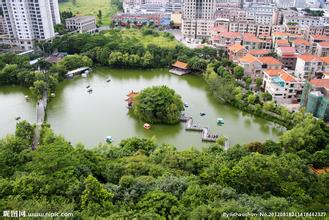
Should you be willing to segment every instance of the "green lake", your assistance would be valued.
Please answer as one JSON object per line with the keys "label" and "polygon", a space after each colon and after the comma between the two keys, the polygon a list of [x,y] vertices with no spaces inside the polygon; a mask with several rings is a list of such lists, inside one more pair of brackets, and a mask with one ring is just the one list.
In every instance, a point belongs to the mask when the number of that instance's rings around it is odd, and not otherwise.
{"label": "green lake", "polygon": [[[212,95],[207,92],[206,83],[199,77],[190,75],[184,76],[171,75],[167,70],[132,70],[101,68],[97,68],[86,78],[77,77],[66,81],[59,86],[54,99],[49,103],[47,113],[47,120],[55,132],[62,135],[74,144],[81,142],[87,146],[92,147],[104,141],[105,136],[111,135],[116,143],[125,138],[136,136],[141,137],[156,137],[158,143],[174,144],[179,150],[192,146],[199,148],[208,144],[201,142],[201,133],[195,132],[186,132],[182,123],[175,125],[153,125],[151,130],[145,130],[143,126],[144,122],[137,120],[129,115],[125,96],[131,91],[139,91],[146,87],[157,85],[166,85],[176,91],[189,106],[186,110],[186,114],[192,116],[196,124],[209,127],[212,133],[228,136],[231,144],[246,143],[253,141],[276,140],[284,128],[262,119],[244,113],[235,108],[218,103]],[[19,116],[33,122],[35,116],[34,103],[24,101],[24,96],[29,92],[20,88],[13,88],[1,87],[0,92],[0,125],[0,136],[14,132],[15,123],[15,117]],[[218,117],[223,117],[226,123],[222,126],[217,126],[216,121]],[[88,84],[93,90],[92,94],[87,92]],[[205,116],[201,117],[199,112],[206,112]],[[109,77],[112,82],[105,82]]]}

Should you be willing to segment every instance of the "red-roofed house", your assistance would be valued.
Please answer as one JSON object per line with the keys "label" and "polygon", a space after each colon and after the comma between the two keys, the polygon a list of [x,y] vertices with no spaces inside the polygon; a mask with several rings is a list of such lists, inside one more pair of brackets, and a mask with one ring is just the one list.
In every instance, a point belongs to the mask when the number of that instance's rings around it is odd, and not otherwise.
{"label": "red-roofed house", "polygon": [[310,53],[311,53],[311,46],[310,42],[307,41],[303,39],[297,39],[293,41],[292,42],[292,47],[295,47],[297,53],[301,54]]}
{"label": "red-roofed house", "polygon": [[249,50],[248,53],[256,57],[268,56],[266,55],[270,54],[271,51],[266,49],[260,49],[256,50]]}
{"label": "red-roofed house", "polygon": [[274,48],[276,49],[278,47],[290,47],[290,44],[287,39],[281,39],[274,41]]}
{"label": "red-roofed house", "polygon": [[262,67],[263,70],[268,69],[281,69],[282,67],[282,63],[278,60],[270,56],[266,56],[258,58],[258,61],[261,63]]}
{"label": "red-roofed house", "polygon": [[316,51],[316,55],[321,56],[329,56],[329,42],[321,42],[317,44]]}
{"label": "red-roofed house", "polygon": [[296,51],[294,47],[278,47],[276,51],[277,54],[280,61],[282,62],[284,67],[290,69],[294,70],[296,65],[297,58]]}
{"label": "red-roofed house", "polygon": [[238,44],[234,44],[232,45],[227,47],[227,51],[229,60],[234,61],[232,62],[237,62],[240,58],[245,56],[247,54],[247,50],[242,45]]}
{"label": "red-roofed house", "polygon": [[255,36],[251,35],[247,35],[245,34],[243,38],[243,43],[242,43],[244,47],[248,50],[257,49],[261,49],[262,41]]}
{"label": "red-roofed house", "polygon": [[244,74],[245,74],[252,77],[253,78],[261,77],[262,75],[262,68],[261,64],[257,58],[249,54],[246,55],[238,60],[238,65],[244,68]]}
{"label": "red-roofed house", "polygon": [[329,56],[324,56],[326,57],[321,57],[321,58],[323,62],[323,68],[322,69],[324,74],[327,73],[329,73]]}
{"label": "red-roofed house", "polygon": [[288,73],[284,70],[280,69],[281,70],[264,70],[263,73],[264,73],[263,78],[263,86],[266,92],[270,93],[272,95],[273,99],[282,104],[287,104],[298,103],[300,100],[303,88],[303,86],[302,88],[303,83],[302,81],[297,79],[293,76]]}
{"label": "red-roofed house", "polygon": [[297,59],[295,71],[295,76],[301,78],[306,79],[313,78],[313,77],[318,75],[321,74],[323,65],[323,61],[319,56],[308,54],[305,54],[297,56]]}
{"label": "red-roofed house", "polygon": [[225,32],[215,36],[212,39],[213,45],[219,48],[225,48],[228,46],[235,44],[241,44],[242,37],[241,33],[237,32]]}

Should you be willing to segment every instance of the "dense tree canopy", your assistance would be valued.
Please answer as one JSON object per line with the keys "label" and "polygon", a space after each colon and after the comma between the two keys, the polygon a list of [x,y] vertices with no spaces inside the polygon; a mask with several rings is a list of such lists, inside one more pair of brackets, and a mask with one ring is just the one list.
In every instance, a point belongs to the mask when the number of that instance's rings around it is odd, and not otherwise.
{"label": "dense tree canopy", "polygon": [[[97,217],[114,218],[149,218],[220,219],[224,212],[304,212],[327,211],[329,202],[328,186],[329,174],[316,175],[311,172],[305,159],[298,154],[285,152],[285,144],[268,141],[264,143],[255,142],[245,146],[235,145],[224,151],[220,145],[214,144],[201,150],[189,149],[179,152],[171,145],[158,145],[155,140],[135,138],[126,139],[117,146],[103,144],[92,150],[87,150],[80,144],[74,147],[62,137],[55,135],[47,125],[43,126],[40,146],[35,150],[31,151],[32,131],[33,127],[26,122],[19,122],[15,135],[8,136],[0,141],[0,210],[27,210],[31,212],[72,212],[76,218],[83,219]],[[325,134],[320,135],[324,128],[317,125],[310,135],[325,139]],[[316,145],[319,152],[327,149],[318,141]]]}
{"label": "dense tree canopy", "polygon": [[181,113],[184,109],[183,103],[180,96],[176,94],[174,90],[171,89],[166,86],[156,86],[144,89],[137,95],[134,101],[133,109],[133,113],[142,120],[146,122],[153,123],[173,124],[178,123],[180,119]]}

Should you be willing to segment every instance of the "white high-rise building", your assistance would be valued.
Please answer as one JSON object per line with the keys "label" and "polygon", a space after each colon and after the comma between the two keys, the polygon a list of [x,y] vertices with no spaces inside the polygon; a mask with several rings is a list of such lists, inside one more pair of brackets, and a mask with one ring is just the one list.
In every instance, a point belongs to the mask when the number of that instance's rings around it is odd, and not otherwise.
{"label": "white high-rise building", "polygon": [[182,32],[183,36],[189,40],[196,39],[206,39],[210,37],[210,31],[214,24],[215,1],[216,0],[185,0],[183,6]]}
{"label": "white high-rise building", "polygon": [[1,0],[0,5],[3,11],[5,21],[6,31],[8,35],[12,45],[16,46],[23,50],[27,50],[32,49],[35,41],[40,41],[47,40],[51,39],[55,37],[54,25],[60,23],[60,17],[58,4],[58,0]]}

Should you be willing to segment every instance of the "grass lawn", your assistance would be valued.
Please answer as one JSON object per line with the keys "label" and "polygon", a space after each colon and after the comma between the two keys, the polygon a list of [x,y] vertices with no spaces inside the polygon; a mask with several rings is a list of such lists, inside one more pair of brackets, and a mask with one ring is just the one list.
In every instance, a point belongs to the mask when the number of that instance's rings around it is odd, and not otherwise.
{"label": "grass lawn", "polygon": [[[166,33],[160,32],[159,31],[159,36],[147,35],[143,35],[141,31],[140,30],[132,29],[124,29],[122,30],[120,35],[121,35],[123,39],[130,39],[132,38],[146,46],[150,44],[154,44],[161,47],[173,48],[177,45],[181,45],[181,42],[178,41],[174,38],[172,39],[163,35]],[[106,33],[105,34],[105,35],[109,35],[112,33],[110,32]]]}
{"label": "grass lawn", "polygon": [[69,2],[60,3],[60,11],[71,11],[75,14],[80,15],[91,15],[95,16],[97,15],[99,10],[103,11],[102,12],[102,25],[109,25],[110,23],[110,17],[116,13],[117,12],[117,8],[116,7],[111,5],[111,0],[76,0],[76,5],[73,5],[72,0],[67,1]]}

